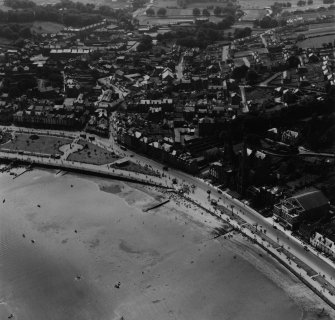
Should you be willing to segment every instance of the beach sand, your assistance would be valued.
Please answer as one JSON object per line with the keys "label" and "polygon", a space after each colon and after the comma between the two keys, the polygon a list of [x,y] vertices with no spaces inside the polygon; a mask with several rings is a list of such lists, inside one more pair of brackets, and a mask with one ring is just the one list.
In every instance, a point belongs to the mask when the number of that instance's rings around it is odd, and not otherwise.
{"label": "beach sand", "polygon": [[190,319],[219,319],[296,320],[301,318],[310,319],[324,308],[327,315],[319,319],[330,319],[334,316],[324,303],[279,264],[261,250],[236,233],[232,239],[213,239],[213,229],[220,225],[216,219],[177,199],[161,207],[148,212],[142,210],[166,197],[158,189],[69,174],[63,177],[50,171],[33,170],[14,180],[9,174],[1,174],[0,179],[0,300],[0,316],[7,312],[15,314],[15,319],[72,319],[84,320],[89,319],[119,319],[123,316],[125,320]]}

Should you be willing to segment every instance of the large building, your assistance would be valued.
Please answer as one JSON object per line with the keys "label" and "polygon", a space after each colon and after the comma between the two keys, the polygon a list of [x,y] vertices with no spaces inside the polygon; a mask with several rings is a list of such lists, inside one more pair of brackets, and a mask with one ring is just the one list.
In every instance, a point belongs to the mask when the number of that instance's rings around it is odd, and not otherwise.
{"label": "large building", "polygon": [[320,217],[325,214],[329,211],[329,201],[320,190],[314,189],[311,189],[295,195],[282,201],[274,206],[274,216],[282,223],[288,228],[293,229],[298,226],[302,219],[312,220],[318,216]]}
{"label": "large building", "polygon": [[335,241],[334,243],[335,238],[333,234],[331,239],[317,232],[316,232],[311,236],[310,241],[310,243],[316,248],[322,252],[323,252],[328,255],[329,255],[333,258],[335,258]]}

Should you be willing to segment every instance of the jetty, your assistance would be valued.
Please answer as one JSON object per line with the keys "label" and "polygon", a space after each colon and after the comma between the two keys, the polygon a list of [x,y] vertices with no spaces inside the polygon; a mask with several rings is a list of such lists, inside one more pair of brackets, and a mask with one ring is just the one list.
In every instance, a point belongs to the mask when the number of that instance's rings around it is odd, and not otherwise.
{"label": "jetty", "polygon": [[27,172],[32,170],[32,165],[30,165],[26,168],[27,169],[22,172],[14,176],[13,179],[15,179]]}
{"label": "jetty", "polygon": [[166,200],[157,204],[155,204],[155,205],[143,210],[144,212],[148,212],[149,211],[157,208],[169,202],[171,200],[167,199],[169,200]]}

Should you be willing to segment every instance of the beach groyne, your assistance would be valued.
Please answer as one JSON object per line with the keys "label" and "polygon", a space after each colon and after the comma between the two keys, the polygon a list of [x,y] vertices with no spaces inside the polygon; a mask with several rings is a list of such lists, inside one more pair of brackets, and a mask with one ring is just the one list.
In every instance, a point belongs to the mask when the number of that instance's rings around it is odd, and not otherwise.
{"label": "beach groyne", "polygon": [[160,207],[169,202],[171,200],[167,199],[169,200],[166,200],[162,202],[148,208],[142,211],[147,212],[149,211]]}

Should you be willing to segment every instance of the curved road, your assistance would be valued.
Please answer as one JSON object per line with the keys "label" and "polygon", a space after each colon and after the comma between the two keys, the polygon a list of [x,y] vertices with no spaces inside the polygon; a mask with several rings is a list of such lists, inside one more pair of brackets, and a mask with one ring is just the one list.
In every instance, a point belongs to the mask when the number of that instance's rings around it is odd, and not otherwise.
{"label": "curved road", "polygon": [[[220,194],[216,188],[197,178],[191,175],[173,168],[169,168],[168,172],[164,173],[171,178],[177,178],[181,182],[196,186],[195,193],[188,195],[192,198],[203,205],[207,203],[209,208],[213,210],[208,199],[208,195],[207,191],[211,190],[211,198],[218,200],[220,204],[225,206],[230,211],[232,205],[234,212],[241,216],[244,220],[252,225],[257,224],[267,231],[266,235],[280,245],[282,245],[295,256],[304,262],[319,273],[325,276],[328,281],[335,287],[335,265],[322,259],[310,251],[308,252],[304,249],[304,245],[297,239],[279,229],[274,229],[271,221],[258,213],[254,210],[235,199],[230,198],[230,196],[224,193]],[[162,170],[163,164],[157,162],[135,153],[128,150],[124,152],[114,141],[112,137],[109,141],[115,150],[119,150],[119,152],[132,157],[142,163],[147,164],[160,171]]]}

